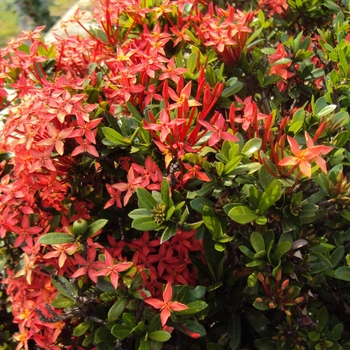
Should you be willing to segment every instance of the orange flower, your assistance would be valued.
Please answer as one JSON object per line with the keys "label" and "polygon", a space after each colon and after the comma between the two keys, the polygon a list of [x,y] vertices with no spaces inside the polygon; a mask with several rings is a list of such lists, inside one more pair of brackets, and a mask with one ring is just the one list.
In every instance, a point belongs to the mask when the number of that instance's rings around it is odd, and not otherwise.
{"label": "orange flower", "polygon": [[161,310],[160,316],[162,327],[164,327],[172,311],[180,311],[188,309],[188,306],[183,304],[176,301],[171,301],[172,297],[172,288],[170,283],[168,282],[165,289],[163,293],[163,300],[164,301],[153,298],[145,300],[146,303],[157,309]]}

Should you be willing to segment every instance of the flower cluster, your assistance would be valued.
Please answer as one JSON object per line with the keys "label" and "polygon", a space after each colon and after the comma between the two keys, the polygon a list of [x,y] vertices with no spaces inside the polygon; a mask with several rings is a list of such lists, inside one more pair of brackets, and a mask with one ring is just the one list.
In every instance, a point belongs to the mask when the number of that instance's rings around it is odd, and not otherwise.
{"label": "flower cluster", "polygon": [[350,25],[343,2],[315,0],[263,1],[233,4],[200,0],[176,1],[103,0],[94,11],[95,28],[85,28],[79,9],[71,20],[84,29],[87,36],[67,35],[47,44],[42,36],[43,26],[9,41],[8,46],[0,51],[0,101],[6,120],[0,135],[0,241],[1,305],[8,306],[0,330],[0,342],[12,349],[117,349],[206,348],[239,349],[294,348],[298,349],[347,348],[350,261],[347,252],[349,243],[350,195],[347,169],[349,164],[350,96],[349,72],[350,52]]}

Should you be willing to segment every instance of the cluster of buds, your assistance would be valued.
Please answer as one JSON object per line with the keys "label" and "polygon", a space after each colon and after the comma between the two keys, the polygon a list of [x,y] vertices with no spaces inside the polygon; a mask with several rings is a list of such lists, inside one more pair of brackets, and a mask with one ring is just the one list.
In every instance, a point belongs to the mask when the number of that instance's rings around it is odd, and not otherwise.
{"label": "cluster of buds", "polygon": [[153,219],[157,224],[161,224],[165,222],[166,220],[166,206],[163,204],[157,204],[155,208],[151,210]]}
{"label": "cluster of buds", "polygon": [[291,312],[286,307],[293,306],[303,301],[305,299],[302,297],[298,297],[293,300],[295,289],[295,287],[289,285],[290,282],[289,279],[285,280],[281,283],[282,274],[282,270],[279,270],[276,277],[274,286],[271,284],[269,276],[265,277],[263,275],[260,271],[258,274],[258,279],[262,284],[265,291],[268,297],[262,298],[260,297],[256,298],[256,302],[261,303],[266,303],[270,309],[279,308],[284,311],[287,316],[291,316]]}

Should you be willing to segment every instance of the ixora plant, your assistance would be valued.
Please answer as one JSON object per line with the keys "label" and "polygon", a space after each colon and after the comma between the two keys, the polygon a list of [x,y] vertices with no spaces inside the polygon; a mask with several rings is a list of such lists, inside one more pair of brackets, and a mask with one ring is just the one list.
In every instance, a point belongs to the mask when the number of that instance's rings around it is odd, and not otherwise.
{"label": "ixora plant", "polygon": [[[350,142],[350,46],[349,1],[311,0],[269,0],[228,2],[135,0],[104,0],[93,14],[99,29],[86,29],[87,37],[57,36],[55,43],[44,43],[41,27],[10,40],[8,46],[0,51],[0,100],[7,117],[0,138],[0,193],[1,349],[193,349],[261,349],[349,349],[350,311]],[[80,26],[82,15],[78,10],[73,18]]]}

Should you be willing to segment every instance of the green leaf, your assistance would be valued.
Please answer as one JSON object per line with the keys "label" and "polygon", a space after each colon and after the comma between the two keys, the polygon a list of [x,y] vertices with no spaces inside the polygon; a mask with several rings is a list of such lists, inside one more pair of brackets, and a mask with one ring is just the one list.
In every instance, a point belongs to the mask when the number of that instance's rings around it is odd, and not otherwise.
{"label": "green leaf", "polygon": [[[72,295],[77,295],[77,291],[74,287],[65,277],[58,275],[56,275],[55,278],[51,278],[51,281],[53,285],[61,294],[74,301],[75,301],[74,297],[73,297],[67,292],[70,291]],[[64,284],[64,288],[63,286]]]}
{"label": "green leaf", "polygon": [[318,113],[317,112],[317,117],[319,117],[320,118],[329,114],[335,110],[337,106],[334,104],[330,104],[332,105],[329,105],[324,108]]}
{"label": "green leaf", "polygon": [[235,313],[234,313],[230,319],[229,317],[228,324],[228,328],[227,326],[228,331],[228,335],[231,339],[229,345],[231,348],[231,350],[237,350],[240,344],[241,338],[241,319],[239,314]]}
{"label": "green leaf", "polygon": [[246,224],[254,221],[260,215],[255,214],[252,210],[245,206],[238,206],[234,207],[229,211],[228,216],[235,221],[241,224]]}
{"label": "green leaf", "polygon": [[281,183],[278,179],[274,179],[268,186],[262,196],[259,202],[258,208],[259,208],[261,214],[262,214],[276,202],[282,196],[283,192]]}
{"label": "green leaf", "polygon": [[168,240],[175,235],[178,231],[178,223],[170,223],[170,224],[164,231],[161,237],[160,244],[161,244]]}
{"label": "green leaf", "polygon": [[349,282],[350,282],[350,267],[348,266],[341,266],[343,267],[339,267],[335,272],[335,277],[341,280],[343,280]]}
{"label": "green leaf", "polygon": [[339,66],[341,74],[343,77],[347,77],[349,64],[347,63],[347,59],[345,54],[343,50],[339,47],[338,48]]}
{"label": "green leaf", "polygon": [[70,243],[75,241],[75,237],[73,235],[64,233],[52,232],[53,233],[48,233],[45,235],[40,237],[39,239],[39,243],[44,244],[52,245],[55,244],[63,244]]}
{"label": "green leaf", "polygon": [[265,251],[265,243],[263,238],[259,233],[254,231],[251,235],[250,238],[250,242],[252,246],[257,253],[263,251]]}
{"label": "green leaf", "polygon": [[169,209],[171,203],[171,205],[173,204],[171,200],[169,192],[169,188],[168,179],[164,179],[161,186],[161,197],[163,202],[167,209]]}
{"label": "green leaf", "polygon": [[[270,324],[270,320],[259,311],[254,309],[248,308],[246,308],[245,311],[244,315],[246,319],[250,325],[252,327],[258,332],[260,336],[270,338],[270,333],[267,326]],[[276,348],[273,349],[276,350]]]}
{"label": "green leaf", "polygon": [[236,169],[240,162],[242,158],[241,156],[237,156],[232,159],[224,166],[224,171],[223,169],[222,176],[230,175],[229,174],[231,173]]}
{"label": "green leaf", "polygon": [[111,332],[111,334],[118,339],[122,339],[127,337],[131,334],[131,330],[128,326],[121,324],[116,324],[112,327]]}
{"label": "green leaf", "polygon": [[189,336],[189,335],[183,328],[192,333],[196,334],[197,337],[202,337],[206,335],[206,331],[204,327],[200,324],[197,322],[190,320],[183,320],[181,323],[181,328],[175,324],[175,328],[181,332]]}
{"label": "green leaf", "polygon": [[254,260],[254,255],[255,255],[250,249],[243,245],[239,245],[238,247],[241,252],[251,259]]}
{"label": "green leaf", "polygon": [[291,247],[291,243],[289,242],[283,242],[279,244],[278,245],[274,253],[272,254],[271,259],[272,262],[277,265],[279,264],[281,257],[289,251]]}
{"label": "green leaf", "polygon": [[209,305],[203,301],[199,300],[187,304],[188,308],[188,309],[176,312],[176,314],[181,315],[190,315],[195,314],[201,311],[207,307]]}
{"label": "green leaf", "polygon": [[89,328],[91,324],[90,321],[83,321],[83,322],[78,325],[78,326],[74,328],[73,333],[73,335],[78,337],[84,335],[87,331]]}
{"label": "green leaf", "polygon": [[249,157],[254,153],[258,151],[261,147],[262,143],[262,139],[258,138],[253,138],[246,142],[241,151],[241,153],[242,153],[248,157]]}
{"label": "green leaf", "polygon": [[214,210],[206,206],[204,206],[202,216],[203,214],[203,222],[210,232],[215,240],[224,234],[223,233],[223,232],[220,220],[218,218]]}
{"label": "green leaf", "polygon": [[209,208],[214,209],[215,207],[215,203],[206,198],[202,197],[197,197],[190,202],[191,207],[196,211],[202,214],[203,214],[203,209],[205,206]]}
{"label": "green leaf", "polygon": [[319,333],[315,331],[309,331],[308,334],[309,339],[312,341],[317,342],[320,338],[320,333]]}
{"label": "green leaf", "polygon": [[108,220],[104,219],[100,219],[95,221],[91,224],[90,224],[88,229],[85,235],[88,237],[90,237],[92,236],[100,230],[107,224]]}
{"label": "green leaf", "polygon": [[237,81],[232,85],[231,85],[224,89],[221,95],[221,96],[226,98],[235,94],[240,91],[244,84],[242,82],[238,81]]}
{"label": "green leaf", "polygon": [[334,250],[329,259],[332,265],[332,268],[336,268],[337,266],[342,260],[345,253],[345,247],[342,245],[341,245]]}
{"label": "green leaf", "polygon": [[129,111],[136,120],[140,123],[142,123],[143,119],[139,112],[138,111],[132,103],[128,101],[129,102],[126,102],[127,107]]}
{"label": "green leaf", "polygon": [[103,133],[107,140],[111,142],[112,144],[122,146],[128,146],[130,145],[130,141],[115,130],[111,128],[107,127],[103,127],[102,129]]}
{"label": "green leaf", "polygon": [[64,297],[60,294],[59,293],[51,303],[51,306],[57,308],[64,308],[71,307],[75,305],[75,301],[71,298],[68,298]]}
{"label": "green leaf", "polygon": [[327,323],[328,319],[328,312],[326,307],[324,306],[321,308],[320,308],[316,314],[316,318],[318,322],[317,322],[315,330],[319,333],[321,333],[325,327]]}
{"label": "green leaf", "polygon": [[171,337],[171,336],[168,332],[160,330],[156,331],[149,333],[148,334],[149,339],[159,342],[164,342],[168,341]]}
{"label": "green leaf", "polygon": [[117,320],[120,317],[124,310],[127,302],[127,299],[125,298],[121,298],[109,309],[107,317],[108,317],[108,322],[112,322]]}
{"label": "green leaf", "polygon": [[145,208],[150,211],[154,209],[158,204],[156,200],[153,197],[146,189],[139,187],[137,189],[137,195],[139,203],[139,207],[141,208],[141,207]]}
{"label": "green leaf", "polygon": [[276,350],[276,342],[271,340],[269,337],[264,337],[266,338],[262,338],[255,340],[254,339],[254,344],[257,350]]}
{"label": "green leaf", "polygon": [[164,227],[164,225],[156,223],[153,218],[154,217],[139,217],[135,219],[134,219],[132,223],[132,227],[138,230],[143,231],[150,231],[162,229],[160,228]]}
{"label": "green leaf", "polygon": [[138,208],[140,209],[136,209],[130,212],[128,215],[130,218],[135,219],[143,217],[152,217],[153,215],[148,209],[142,208]]}
{"label": "green leaf", "polygon": [[15,155],[14,153],[10,152],[3,152],[5,153],[0,153],[0,161],[7,161],[12,159]]}
{"label": "green leaf", "polygon": [[131,314],[126,312],[127,313],[123,313],[122,318],[124,322],[127,326],[128,327],[131,329],[135,327],[136,325],[134,315]]}
{"label": "green leaf", "polygon": [[150,341],[148,339],[144,338],[142,340],[141,338],[140,344],[138,350],[151,350]]}

